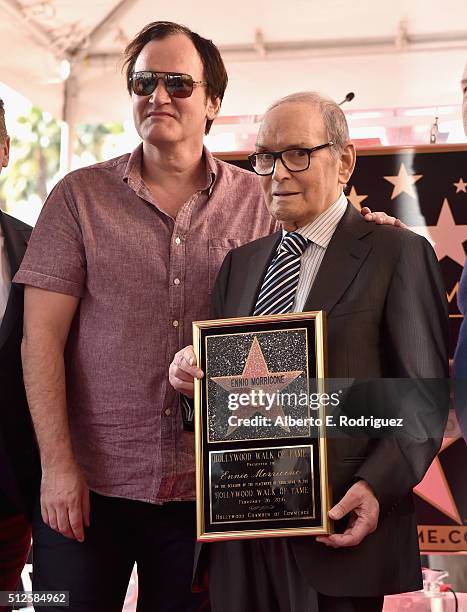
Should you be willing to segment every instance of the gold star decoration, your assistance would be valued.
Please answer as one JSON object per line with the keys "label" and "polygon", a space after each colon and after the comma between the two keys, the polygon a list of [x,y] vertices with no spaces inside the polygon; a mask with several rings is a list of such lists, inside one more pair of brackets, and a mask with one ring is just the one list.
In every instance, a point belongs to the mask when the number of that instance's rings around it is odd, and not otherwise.
{"label": "gold star decoration", "polygon": [[357,210],[357,211],[361,211],[362,205],[361,207],[361,202],[365,200],[368,196],[369,195],[358,195],[354,186],[352,186],[350,193],[347,197],[348,199]]}
{"label": "gold star decoration", "polygon": [[395,199],[399,194],[406,193],[414,198],[418,197],[414,188],[414,184],[421,179],[424,175],[411,175],[408,173],[404,163],[401,163],[398,175],[394,176],[384,176],[383,178],[395,186],[391,196],[391,200]]}
{"label": "gold star decoration", "polygon": [[[270,372],[257,338],[255,336],[243,370],[242,375],[212,377],[211,380],[229,392],[237,391],[251,395],[252,390],[262,390],[271,397],[275,394],[277,399],[280,391],[290,384],[304,372],[302,371]],[[285,418],[282,406],[276,401],[271,407],[256,403],[250,403],[237,409],[235,413],[239,418],[250,418],[256,414],[260,414],[274,422],[278,416]],[[230,435],[239,427],[230,425],[226,434]],[[266,377],[272,381],[265,384],[254,381]],[[283,429],[290,431],[288,425],[282,425]]]}
{"label": "gold star decoration", "polygon": [[456,184],[456,182],[452,184],[456,187],[456,193],[462,192],[467,193],[467,182],[464,182],[462,176]]}

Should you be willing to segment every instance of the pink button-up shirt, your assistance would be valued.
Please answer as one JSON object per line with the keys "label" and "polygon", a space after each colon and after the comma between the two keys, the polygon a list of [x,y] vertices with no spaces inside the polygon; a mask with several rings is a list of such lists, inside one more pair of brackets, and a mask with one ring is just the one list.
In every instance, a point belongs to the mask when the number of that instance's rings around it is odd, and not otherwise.
{"label": "pink button-up shirt", "polygon": [[91,489],[101,494],[156,503],[194,498],[194,435],[183,430],[177,395],[168,382],[168,368],[175,352],[192,341],[191,321],[209,318],[211,290],[219,268],[227,251],[277,229],[263,202],[256,175],[215,159],[205,150],[207,174],[205,188],[196,193],[182,206],[175,220],[161,210],[141,178],[142,146],[132,153],[70,173],[54,188],[43,208],[15,282],[81,298],[70,332],[65,352],[68,414],[74,452]]}

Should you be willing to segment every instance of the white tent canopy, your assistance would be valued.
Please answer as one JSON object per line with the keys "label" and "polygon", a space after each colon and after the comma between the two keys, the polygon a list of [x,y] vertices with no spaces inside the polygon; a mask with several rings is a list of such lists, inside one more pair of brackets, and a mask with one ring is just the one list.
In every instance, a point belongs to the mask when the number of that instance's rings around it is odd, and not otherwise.
{"label": "white tent canopy", "polygon": [[[163,2],[145,0],[0,0],[0,80],[29,98],[36,104],[70,123],[128,120],[131,111],[120,66],[122,49],[135,33],[149,21],[164,19],[182,23],[214,41],[220,48],[227,65],[230,80],[222,111],[223,116],[260,114],[273,99],[297,90],[315,89],[341,100],[349,90],[357,94],[352,109],[380,108],[460,104],[459,82],[467,56],[467,2],[463,0],[395,0],[383,3],[372,0],[286,0],[216,0]],[[65,79],[63,59],[71,64],[71,77]]]}

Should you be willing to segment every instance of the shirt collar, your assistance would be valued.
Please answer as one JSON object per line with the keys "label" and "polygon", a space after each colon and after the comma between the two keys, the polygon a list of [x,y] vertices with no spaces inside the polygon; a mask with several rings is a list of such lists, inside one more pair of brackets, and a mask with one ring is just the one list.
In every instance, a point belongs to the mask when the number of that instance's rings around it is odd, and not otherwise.
{"label": "shirt collar", "polygon": [[[327,247],[335,231],[339,222],[344,214],[347,207],[347,199],[343,192],[338,199],[328,208],[310,223],[296,230],[295,231],[312,242],[323,248]],[[287,233],[284,229],[283,236]]]}
{"label": "shirt collar", "polygon": [[142,143],[133,150],[128,159],[123,176],[123,180],[128,183],[132,187],[134,187],[136,182],[139,186],[142,183],[141,170],[142,155],[143,151],[143,147]]}
{"label": "shirt collar", "polygon": [[217,176],[217,171],[218,171],[215,158],[207,148],[203,145],[203,154],[206,161],[206,187],[202,190],[208,190],[208,194],[210,198]]}
{"label": "shirt collar", "polygon": [[[125,168],[123,179],[126,182],[136,191],[143,183],[141,173],[141,169],[143,153],[143,147],[142,143],[134,149],[130,155]],[[217,168],[215,159],[208,149],[203,145],[203,155],[206,162],[206,181],[204,186],[200,191],[208,191],[208,195],[211,196],[211,195],[217,175]]]}

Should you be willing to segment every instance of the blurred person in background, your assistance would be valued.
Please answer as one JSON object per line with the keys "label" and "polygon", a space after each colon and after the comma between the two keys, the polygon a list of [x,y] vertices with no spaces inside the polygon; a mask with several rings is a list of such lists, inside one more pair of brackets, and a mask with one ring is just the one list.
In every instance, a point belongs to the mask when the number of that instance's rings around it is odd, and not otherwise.
{"label": "blurred person in background", "polygon": [[[458,289],[457,300],[459,309],[464,318],[461,324],[453,363],[454,395],[454,403],[459,425],[465,441],[467,441],[467,325],[465,317],[467,313],[467,267],[464,265]],[[448,555],[429,555],[429,564],[432,569],[446,570],[450,576],[445,580],[453,585],[454,589],[461,592],[467,592],[467,556],[462,554]],[[464,130],[467,137],[467,63],[466,63],[461,82],[463,99],[462,110]]]}
{"label": "blurred person in background", "polygon": [[[464,318],[461,324],[453,365],[455,379],[459,381],[456,386],[456,401],[455,403],[458,421],[465,440],[467,441],[467,323],[465,317],[467,314],[467,268],[464,264],[464,267],[459,285],[457,299],[459,309]],[[461,83],[463,99],[462,110],[465,136],[467,136],[467,63],[466,63]]]}
{"label": "blurred person in background", "polygon": [[[31,542],[30,518],[32,502],[38,488],[38,456],[24,387],[21,360],[21,347],[23,316],[23,288],[11,284],[11,280],[18,269],[24,254],[32,228],[0,210],[0,591],[13,591],[17,588],[22,570],[27,558]],[[10,140],[6,130],[4,104],[0,98],[0,172],[8,166]],[[0,606],[0,611],[12,609]]]}

